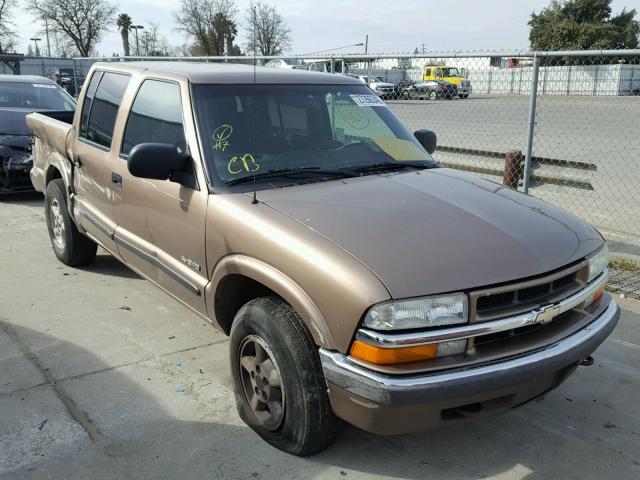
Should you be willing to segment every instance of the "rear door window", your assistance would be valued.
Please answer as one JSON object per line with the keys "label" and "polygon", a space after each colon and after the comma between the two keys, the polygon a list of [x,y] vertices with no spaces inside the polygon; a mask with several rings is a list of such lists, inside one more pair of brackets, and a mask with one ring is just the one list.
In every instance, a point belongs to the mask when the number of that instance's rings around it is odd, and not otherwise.
{"label": "rear door window", "polygon": [[152,80],[146,80],[141,86],[131,109],[125,130],[121,154],[128,155],[131,149],[141,143],[161,143],[177,145],[185,142],[182,114],[182,106],[179,85],[171,82]]}
{"label": "rear door window", "polygon": [[88,140],[104,147],[110,148],[116,119],[119,107],[123,97],[129,81],[130,76],[123,74],[108,72],[104,72],[98,86],[90,108],[85,135],[80,135]]}
{"label": "rear door window", "polygon": [[95,93],[103,72],[96,71],[92,76],[84,98],[83,103],[81,117],[80,132],[80,136],[86,138],[86,134],[90,110],[91,110],[91,106]]}

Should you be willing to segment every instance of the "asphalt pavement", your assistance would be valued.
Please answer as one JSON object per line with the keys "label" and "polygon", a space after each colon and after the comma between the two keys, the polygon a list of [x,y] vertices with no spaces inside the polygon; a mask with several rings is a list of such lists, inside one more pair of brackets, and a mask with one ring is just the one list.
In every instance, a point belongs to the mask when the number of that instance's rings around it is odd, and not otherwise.
{"label": "asphalt pavement", "polygon": [[0,200],[0,478],[5,479],[266,479],[368,479],[373,478],[432,479],[635,479],[640,478],[640,387],[640,301],[620,300],[623,312],[619,326],[595,354],[595,365],[580,368],[563,386],[540,399],[504,415],[424,433],[394,437],[373,436],[344,425],[333,448],[319,455],[301,460],[271,448],[238,419],[232,394],[227,357],[228,339],[197,316],[102,251],[93,265],[79,269],[68,268],[55,260],[46,231],[41,196],[32,194]]}

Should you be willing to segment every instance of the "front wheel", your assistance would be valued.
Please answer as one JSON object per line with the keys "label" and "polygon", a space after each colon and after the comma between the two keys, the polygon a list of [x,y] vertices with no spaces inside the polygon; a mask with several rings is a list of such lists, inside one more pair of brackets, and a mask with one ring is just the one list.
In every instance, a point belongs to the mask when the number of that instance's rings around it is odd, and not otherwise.
{"label": "front wheel", "polygon": [[428,98],[431,100],[436,100],[438,97],[437,92],[433,91],[431,91]]}
{"label": "front wheel", "polygon": [[48,230],[54,252],[56,256],[60,261],[69,266],[77,266],[87,264],[94,260],[97,250],[97,245],[90,239],[79,232],[68,211],[67,200],[63,179],[54,179],[47,186],[45,194],[45,213]]}
{"label": "front wheel", "polygon": [[329,402],[317,348],[304,324],[292,307],[278,297],[262,297],[249,302],[241,308],[234,320],[230,335],[230,356],[235,397],[239,415],[261,437],[276,448],[295,455],[304,456],[317,453],[325,449],[332,443],[336,426],[336,422]]}
{"label": "front wheel", "polygon": [[465,99],[469,97],[469,94],[462,94],[460,95],[459,96],[460,99]]}

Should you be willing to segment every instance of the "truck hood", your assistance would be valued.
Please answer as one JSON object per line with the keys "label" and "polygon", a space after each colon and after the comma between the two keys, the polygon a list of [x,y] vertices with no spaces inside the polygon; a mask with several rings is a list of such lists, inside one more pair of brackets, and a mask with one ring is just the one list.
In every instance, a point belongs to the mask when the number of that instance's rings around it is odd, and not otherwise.
{"label": "truck hood", "polygon": [[393,298],[402,298],[483,287],[546,273],[581,259],[596,250],[604,242],[597,231],[581,220],[555,206],[492,182],[448,169],[441,168],[416,172],[371,176],[261,191],[258,196],[260,200],[286,215],[299,221],[344,249],[369,268],[384,284]]}

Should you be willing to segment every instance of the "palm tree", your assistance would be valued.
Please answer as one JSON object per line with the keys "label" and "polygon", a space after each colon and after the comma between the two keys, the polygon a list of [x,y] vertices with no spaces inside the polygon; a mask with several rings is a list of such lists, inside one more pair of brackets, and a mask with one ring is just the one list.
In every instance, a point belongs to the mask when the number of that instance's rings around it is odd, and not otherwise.
{"label": "palm tree", "polygon": [[117,19],[117,25],[119,30],[121,34],[124,52],[124,56],[130,56],[129,34],[132,24],[132,20],[130,16],[126,13],[121,13]]}

